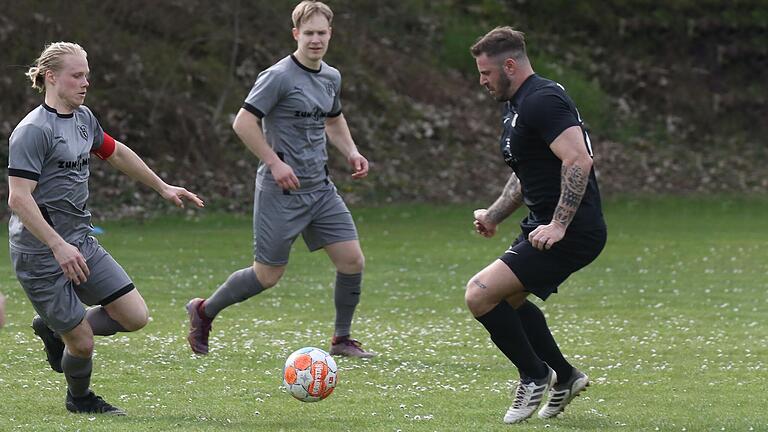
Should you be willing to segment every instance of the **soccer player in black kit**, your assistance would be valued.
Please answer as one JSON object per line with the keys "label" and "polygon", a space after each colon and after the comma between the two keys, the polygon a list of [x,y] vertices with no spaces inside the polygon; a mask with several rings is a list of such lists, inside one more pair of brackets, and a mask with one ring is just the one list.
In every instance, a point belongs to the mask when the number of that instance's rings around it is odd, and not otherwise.
{"label": "soccer player in black kit", "polygon": [[527,420],[538,408],[548,393],[548,402],[538,412],[539,418],[551,418],[560,414],[571,400],[589,384],[588,377],[565,359],[551,333],[541,310],[526,298],[531,293],[545,301],[570,274],[587,265],[597,257],[606,243],[607,233],[602,213],[600,196],[592,163],[591,143],[577,109],[561,85],[535,74],[526,53],[524,34],[509,27],[498,27],[479,39],[471,48],[480,76],[480,82],[496,100],[503,103],[501,154],[513,171],[500,196],[488,209],[474,211],[476,232],[486,237],[493,237],[499,224],[524,203],[530,211],[521,223],[522,233],[503,255],[471,278],[467,285],[465,299],[470,312],[487,329],[493,342],[519,370],[520,380],[512,404],[504,416],[504,423],[515,423]]}

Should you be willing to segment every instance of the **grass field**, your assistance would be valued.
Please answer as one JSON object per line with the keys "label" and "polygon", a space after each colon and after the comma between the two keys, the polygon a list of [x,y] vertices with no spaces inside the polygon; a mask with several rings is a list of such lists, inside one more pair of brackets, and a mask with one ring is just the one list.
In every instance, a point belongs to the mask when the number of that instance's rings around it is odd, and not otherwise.
{"label": "grass field", "polygon": [[0,254],[0,289],[8,298],[8,325],[0,331],[0,430],[183,431],[234,430],[285,431],[601,431],[605,430],[734,431],[768,430],[768,319],[768,200],[700,199],[617,200],[606,205],[610,241],[598,261],[570,278],[542,307],[566,355],[592,378],[593,385],[559,419],[508,426],[501,423],[516,373],[462,304],[465,280],[500,254],[516,235],[518,214],[502,226],[501,235],[488,241],[472,233],[470,207],[397,206],[354,210],[367,260],[363,296],[352,333],[381,356],[368,361],[339,359],[340,383],[332,397],[320,403],[302,404],[281,391],[281,368],[287,354],[305,345],[327,346],[333,319],[332,284],[334,273],[324,253],[309,254],[299,240],[286,275],[275,289],[224,311],[214,324],[210,356],[192,356],[185,342],[187,323],[183,307],[190,297],[207,295],[232,272],[251,262],[250,219],[205,214],[201,219],[168,218],[149,222],[96,223],[107,231],[99,238],[133,278],[151,308],[152,322],[140,332],[97,339],[93,388],[107,400],[129,411],[129,417],[112,418],[71,415],[63,409],[64,377],[49,370],[40,343],[28,326],[34,313],[10,270],[6,247]]}

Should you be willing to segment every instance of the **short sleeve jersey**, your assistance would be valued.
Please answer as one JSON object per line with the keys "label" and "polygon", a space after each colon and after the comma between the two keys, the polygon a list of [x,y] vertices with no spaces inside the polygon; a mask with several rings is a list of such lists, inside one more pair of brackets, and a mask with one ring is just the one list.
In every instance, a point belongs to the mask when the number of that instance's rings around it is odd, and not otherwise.
{"label": "short sleeve jersey", "polygon": [[[503,104],[503,130],[500,145],[505,162],[512,168],[520,181],[524,202],[530,211],[526,218],[520,224],[526,234],[539,225],[550,223],[560,198],[562,161],[551,151],[550,145],[564,131],[573,126],[579,126],[583,133],[588,152],[592,155],[590,140],[576,107],[561,85],[534,74],[524,81],[511,100]],[[588,184],[580,205],[568,229],[585,231],[605,228],[601,205],[601,200],[594,169],[589,174]]]}
{"label": "short sleeve jersey", "polygon": [[[87,209],[90,153],[99,149],[104,141],[104,133],[98,121],[87,107],[81,106],[70,114],[60,114],[54,109],[44,104],[31,111],[16,127],[9,138],[8,176],[20,177],[36,181],[37,185],[32,194],[45,219],[66,242],[79,245],[92,230],[90,213]],[[19,252],[33,254],[50,252],[49,248],[25,228],[20,218],[12,213],[9,223],[9,241],[11,249]]]}
{"label": "short sleeve jersey", "polygon": [[[300,182],[301,187],[298,193],[305,193],[320,189],[329,183],[327,167],[327,155],[325,125],[326,118],[341,115],[340,93],[341,89],[341,76],[338,70],[322,62],[319,70],[308,69],[292,55],[284,58],[271,67],[261,72],[245,101],[243,108],[262,119],[262,126],[267,142],[280,158],[293,169]],[[260,162],[255,186],[261,190],[281,191],[267,166]]]}

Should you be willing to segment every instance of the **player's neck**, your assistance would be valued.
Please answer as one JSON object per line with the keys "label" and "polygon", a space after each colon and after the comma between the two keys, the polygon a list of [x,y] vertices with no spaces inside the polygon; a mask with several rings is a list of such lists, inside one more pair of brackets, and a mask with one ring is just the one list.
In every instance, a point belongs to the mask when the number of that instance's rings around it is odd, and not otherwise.
{"label": "player's neck", "polygon": [[532,68],[528,67],[528,68],[521,70],[518,76],[511,82],[512,90],[513,95],[518,91],[523,84],[530,76],[534,75]]}
{"label": "player's neck", "polygon": [[535,73],[531,67],[528,67],[521,70],[518,78],[516,81],[516,88],[517,88],[521,87],[524,82]]}
{"label": "player's neck", "polygon": [[45,92],[45,98],[44,103],[51,108],[53,108],[59,114],[67,115],[68,114],[72,114],[77,107],[74,107],[68,104],[63,101],[53,93]]}
{"label": "player's neck", "polygon": [[321,68],[322,58],[317,60],[311,60],[304,56],[300,51],[301,50],[297,50],[292,54],[298,61],[301,65],[309,69],[314,70],[318,70]]}

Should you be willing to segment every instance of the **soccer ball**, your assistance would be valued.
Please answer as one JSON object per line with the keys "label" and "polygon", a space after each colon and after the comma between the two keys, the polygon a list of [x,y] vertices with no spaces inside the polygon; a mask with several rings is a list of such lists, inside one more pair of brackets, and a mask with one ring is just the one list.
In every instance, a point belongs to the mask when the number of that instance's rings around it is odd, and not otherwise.
{"label": "soccer ball", "polygon": [[332,393],[336,385],[338,369],[334,359],[324,350],[313,347],[306,347],[293,352],[286,361],[283,373],[283,385],[293,397],[303,402],[315,402],[326,398]]}

